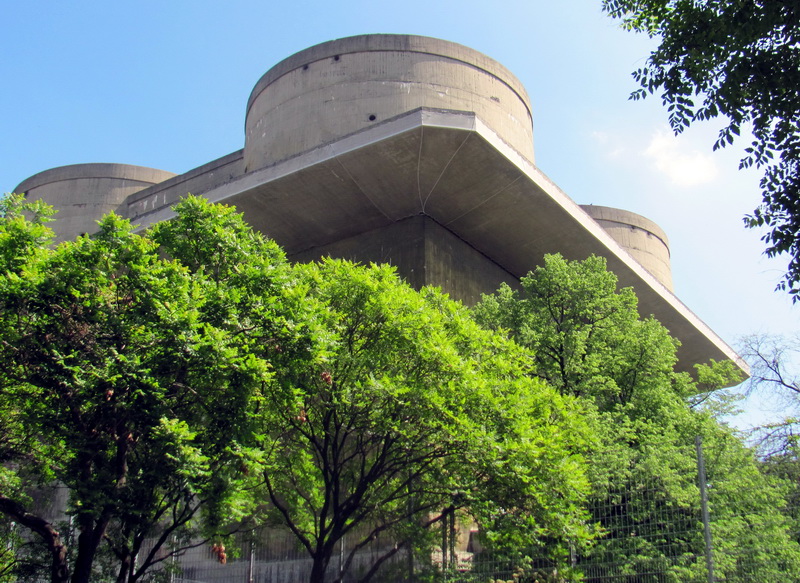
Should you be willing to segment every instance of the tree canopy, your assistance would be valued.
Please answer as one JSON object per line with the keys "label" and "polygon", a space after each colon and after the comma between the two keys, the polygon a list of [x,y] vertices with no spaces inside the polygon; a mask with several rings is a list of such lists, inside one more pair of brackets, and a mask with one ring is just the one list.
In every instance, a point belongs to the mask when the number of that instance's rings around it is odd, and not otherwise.
{"label": "tree canopy", "polygon": [[[708,470],[715,491],[716,534],[729,552],[720,568],[733,580],[745,571],[732,556],[747,545],[767,559],[755,572],[773,581],[782,568],[799,568],[800,555],[785,512],[785,469],[765,476],[743,444],[709,415],[704,397],[716,385],[728,385],[736,372],[731,363],[699,367],[697,379],[674,371],[677,343],[653,318],[639,318],[634,292],[622,289],[599,257],[578,262],[551,255],[515,289],[505,285],[470,311],[434,289],[413,290],[388,266],[360,266],[339,259],[291,266],[277,244],[254,232],[233,209],[190,196],[175,207],[176,217],[139,236],[119,216],[104,217],[97,235],[51,247],[47,206],[10,196],[0,206],[0,440],[0,511],[19,525],[15,531],[0,523],[6,551],[26,544],[22,526],[47,549],[52,582],[82,582],[99,577],[125,583],[140,581],[181,548],[211,542],[222,560],[221,542],[235,530],[262,525],[287,529],[311,558],[313,581],[382,577],[399,553],[416,554],[417,565],[430,564],[435,537],[458,517],[478,523],[487,558],[515,564],[534,547],[554,564],[582,567],[581,558],[622,561],[627,574],[637,577],[661,561],[673,578],[697,577],[702,568],[692,441],[701,435],[716,463]],[[32,502],[33,494],[56,484],[67,490],[75,538]],[[0,579],[16,576],[26,564],[13,554],[0,551]],[[596,537],[631,525],[656,537]],[[678,529],[664,531],[663,508],[677,515]]]}
{"label": "tree canopy", "polygon": [[[340,575],[349,571],[359,550],[390,540],[360,575],[366,582],[397,552],[407,549],[430,557],[431,530],[457,513],[470,516],[498,540],[529,540],[578,541],[590,538],[582,503],[588,491],[584,455],[594,443],[579,402],[532,377],[527,353],[511,340],[476,326],[465,309],[433,289],[414,291],[388,267],[364,267],[337,260],[291,267],[276,244],[251,230],[234,210],[190,196],[175,207],[176,217],[139,236],[126,221],[112,214],[101,220],[98,234],[51,247],[47,207],[13,196],[4,200],[0,215],[0,405],[0,511],[38,538],[49,553],[52,582],[82,582],[99,577],[125,583],[141,580],[181,548],[214,540],[216,547],[230,531],[263,522],[288,528],[313,560],[312,580],[324,580],[336,545],[347,535],[352,552],[343,562]],[[66,489],[75,538],[32,502],[31,492],[55,485]],[[0,569],[20,567],[3,553]]]}
{"label": "tree canopy", "polygon": [[[84,582],[97,575],[97,554],[101,547],[115,558],[117,581],[134,581],[170,554],[169,546],[201,534],[198,519],[202,512],[208,535],[223,533],[240,513],[242,473],[253,413],[261,403],[261,391],[273,372],[248,327],[262,315],[260,305],[279,305],[276,287],[265,285],[264,277],[287,269],[280,252],[263,253],[258,306],[243,308],[248,301],[237,286],[219,287],[222,269],[211,263],[193,272],[162,254],[177,248],[175,233],[186,229],[208,205],[192,198],[177,208],[178,220],[162,231],[163,249],[150,237],[133,234],[129,223],[111,214],[102,220],[97,235],[51,247],[44,206],[13,196],[4,200],[0,221],[0,359],[4,363],[0,375],[0,510],[38,535],[51,552],[51,581]],[[69,491],[68,509],[78,534],[76,548],[68,549],[53,520],[30,507],[29,488],[59,483]],[[206,229],[201,242],[225,257],[243,245],[242,237],[217,219],[217,228]],[[144,539],[151,541],[142,556]]]}
{"label": "tree canopy", "polygon": [[508,330],[513,338],[530,349],[535,363],[536,374],[565,393],[592,399],[601,410],[608,410],[616,404],[625,404],[643,399],[651,387],[667,386],[674,382],[683,383],[687,380],[674,374],[676,342],[662,325],[651,317],[643,320],[639,318],[636,296],[630,287],[617,291],[617,277],[608,271],[604,258],[592,256],[581,262],[569,262],[559,256],[546,256],[544,265],[521,279],[521,290],[515,290],[506,284],[502,285],[496,294],[485,296],[475,310],[477,320],[490,328]]}
{"label": "tree canopy", "polygon": [[800,288],[800,140],[800,56],[800,5],[794,0],[603,0],[603,8],[612,17],[621,19],[627,29],[645,33],[659,39],[659,45],[650,55],[645,66],[632,74],[641,87],[631,95],[635,100],[659,92],[668,111],[671,128],[678,134],[697,121],[721,117],[726,120],[713,149],[732,144],[741,132],[753,134],[739,168],[755,166],[764,170],[761,182],[762,202],[745,221],[748,226],[768,228],[764,238],[769,256],[785,253],[789,255],[788,269],[780,287],[797,299]]}
{"label": "tree canopy", "polygon": [[507,535],[532,542],[545,533],[559,533],[560,542],[585,540],[588,535],[580,502],[587,491],[581,452],[587,451],[591,438],[576,402],[528,376],[526,354],[504,337],[479,329],[463,308],[430,288],[415,292],[387,266],[362,267],[342,261],[329,260],[299,267],[309,300],[318,304],[320,324],[325,333],[318,357],[303,364],[273,385],[271,397],[280,430],[269,434],[263,446],[265,488],[277,521],[288,526],[313,559],[312,581],[321,581],[342,538],[349,536],[349,550],[335,580],[350,572],[358,552],[376,546],[377,559],[365,568],[359,581],[369,580],[385,562],[401,550],[423,550],[430,556],[427,532],[456,512],[474,517],[487,532],[501,524]]}
{"label": "tree canopy", "polygon": [[[725,546],[719,558],[730,581],[751,569],[759,580],[777,579],[784,568],[800,569],[800,548],[791,536],[792,520],[781,511],[786,507],[784,482],[761,473],[752,452],[704,408],[708,401],[699,396],[721,386],[729,386],[741,378],[732,362],[700,365],[696,379],[674,371],[678,343],[657,320],[639,317],[636,298],[631,288],[618,289],[616,276],[606,270],[605,260],[594,256],[582,261],[568,261],[559,256],[546,256],[544,264],[523,278],[518,289],[503,285],[495,294],[485,296],[473,311],[477,320],[489,328],[506,331],[531,352],[533,373],[583,402],[599,444],[589,460],[588,476],[592,485],[588,505],[593,519],[605,533],[577,563],[579,570],[583,564],[617,564],[618,574],[644,581],[663,580],[650,573],[662,573],[674,581],[700,580],[704,572],[702,531],[698,529],[700,496],[697,490],[697,463],[694,440],[701,436],[714,463],[709,471],[715,494],[715,534]],[[732,558],[756,550],[768,559],[756,567],[744,566]],[[763,545],[749,534],[746,524],[760,523]],[[602,574],[596,579],[587,573],[587,581],[604,580]]]}

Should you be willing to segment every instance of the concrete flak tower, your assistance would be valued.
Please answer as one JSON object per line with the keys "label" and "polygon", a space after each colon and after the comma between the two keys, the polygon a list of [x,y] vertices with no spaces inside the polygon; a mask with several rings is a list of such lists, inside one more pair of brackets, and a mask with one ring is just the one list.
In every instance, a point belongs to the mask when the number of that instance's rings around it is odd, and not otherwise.
{"label": "concrete flak tower", "polygon": [[60,241],[95,231],[98,218],[113,210],[142,228],[173,217],[171,207],[188,193],[236,206],[252,226],[276,240],[296,262],[331,256],[362,262],[389,262],[412,286],[434,285],[469,305],[504,282],[514,283],[542,262],[545,253],[558,253],[573,261],[593,254],[603,256],[621,285],[635,288],[642,315],[655,315],[680,341],[678,369],[692,372],[696,363],[728,359],[747,369],[739,357],[673,294],[668,238],[655,223],[635,213],[601,206],[579,206],[535,166],[531,104],[522,83],[500,63],[466,46],[429,37],[379,34],[338,39],[305,49],[276,64],[255,84],[246,106],[244,148],[179,175],[125,164],[83,164],[47,170],[24,181],[16,190],[50,203],[60,212],[54,225]]}

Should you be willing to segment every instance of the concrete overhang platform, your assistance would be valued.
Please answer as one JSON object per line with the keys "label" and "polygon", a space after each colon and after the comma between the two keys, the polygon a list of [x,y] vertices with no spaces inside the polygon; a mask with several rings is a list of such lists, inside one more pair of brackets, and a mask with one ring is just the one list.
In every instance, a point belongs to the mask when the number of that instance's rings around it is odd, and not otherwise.
{"label": "concrete overhang platform", "polygon": [[[301,256],[364,233],[384,229],[412,217],[425,216],[516,278],[520,278],[542,262],[544,254],[559,253],[569,259],[583,259],[592,254],[603,256],[623,287],[631,286],[638,296],[640,314],[655,316],[681,343],[678,369],[693,372],[694,363],[732,359],[746,373],[748,368],[736,353],[664,286],[625,251],[573,201],[530,162],[506,144],[473,113],[419,109],[262,169],[247,169],[243,174],[200,194],[210,200],[235,205],[255,228],[275,239],[291,255]],[[148,198],[157,197],[167,203],[175,197],[148,189],[129,198],[128,217],[143,227],[170,218],[171,209]]]}

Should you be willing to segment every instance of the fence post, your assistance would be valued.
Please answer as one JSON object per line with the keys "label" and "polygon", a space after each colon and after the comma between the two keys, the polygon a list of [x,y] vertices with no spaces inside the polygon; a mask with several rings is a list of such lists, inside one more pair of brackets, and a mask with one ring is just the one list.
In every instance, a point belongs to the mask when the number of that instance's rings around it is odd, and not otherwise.
{"label": "fence post", "polygon": [[712,548],[712,543],[708,505],[707,482],[704,457],[702,446],[702,440],[700,436],[696,436],[695,443],[697,455],[698,479],[701,497],[702,520],[704,528],[705,554],[708,578],[708,583],[715,583],[713,567]]}
{"label": "fence post", "polygon": [[451,508],[449,516],[449,549],[448,547],[449,555],[449,566],[452,571],[455,572],[457,568],[456,539],[456,533],[455,510]]}
{"label": "fence post", "polygon": [[346,535],[342,535],[340,539],[339,560],[339,577],[340,581],[343,580],[344,568],[345,543]]}
{"label": "fence post", "polygon": [[247,573],[247,583],[254,583],[254,573],[255,551],[255,544],[253,540],[250,540],[249,547],[249,559]]}
{"label": "fence post", "polygon": [[441,565],[443,576],[443,580],[447,582],[448,558],[448,519],[447,508],[442,513],[441,529],[442,539],[441,546],[442,558]]}
{"label": "fence post", "polygon": [[[406,579],[407,583],[414,583],[414,548],[413,539],[409,537],[407,552],[407,570]],[[409,475],[407,486],[407,491],[408,495],[407,502],[407,509],[409,522],[413,522],[414,504],[411,487],[411,476]]]}

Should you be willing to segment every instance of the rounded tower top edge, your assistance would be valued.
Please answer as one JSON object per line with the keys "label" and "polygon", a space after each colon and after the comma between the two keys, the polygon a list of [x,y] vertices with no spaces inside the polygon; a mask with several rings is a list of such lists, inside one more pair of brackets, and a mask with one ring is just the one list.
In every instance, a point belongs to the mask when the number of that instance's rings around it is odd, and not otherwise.
{"label": "rounded tower top edge", "polygon": [[533,119],[529,95],[524,86],[518,78],[499,62],[476,50],[461,44],[433,37],[414,35],[377,33],[353,36],[327,41],[302,50],[281,61],[268,70],[257,82],[248,99],[246,115],[250,112],[253,103],[264,89],[284,75],[305,65],[321,60],[351,53],[376,52],[386,52],[391,51],[429,54],[459,61],[482,70],[500,80],[516,93],[527,109],[529,117]]}
{"label": "rounded tower top edge", "polygon": [[153,184],[157,184],[175,176],[175,173],[158,169],[134,165],[115,163],[82,163],[51,168],[35,174],[25,179],[16,187],[15,192],[20,193],[49,184],[66,180],[105,178],[124,180],[131,180]]}
{"label": "rounded tower top edge", "polygon": [[582,209],[594,219],[603,221],[614,222],[637,227],[651,233],[662,240],[667,247],[669,247],[669,240],[665,231],[656,223],[650,219],[637,213],[623,209],[598,205],[590,205],[580,205]]}
{"label": "rounded tower top edge", "polygon": [[671,266],[669,243],[665,232],[653,221],[641,215],[623,209],[594,205],[581,205],[582,209],[605,230],[607,234],[632,256],[636,261],[670,291],[674,291]]}

